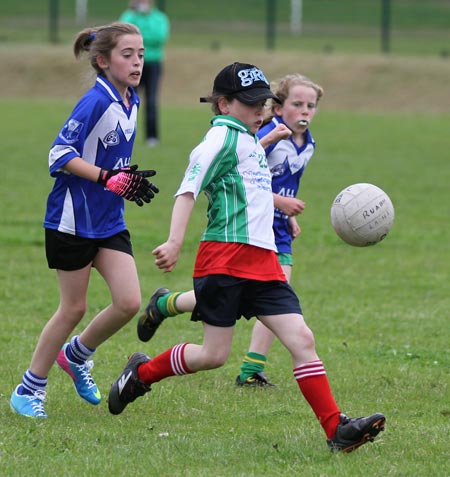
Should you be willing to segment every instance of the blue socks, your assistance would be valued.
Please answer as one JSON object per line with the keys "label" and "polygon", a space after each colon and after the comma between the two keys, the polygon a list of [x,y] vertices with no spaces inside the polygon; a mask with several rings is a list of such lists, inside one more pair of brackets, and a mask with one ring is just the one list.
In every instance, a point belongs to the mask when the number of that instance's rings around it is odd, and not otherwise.
{"label": "blue socks", "polygon": [[24,374],[22,379],[22,383],[19,387],[17,391],[18,395],[22,395],[26,394],[31,395],[38,391],[44,391],[47,384],[47,377],[42,378],[34,374],[28,369]]}
{"label": "blue socks", "polygon": [[[65,350],[67,359],[72,362],[78,364],[83,364],[95,351],[95,349],[90,349],[81,343],[78,336],[74,336],[70,341]],[[37,376],[28,369],[23,376],[21,385],[18,388],[17,392],[20,396],[26,394],[31,395],[38,391],[44,391],[46,387],[48,379]]]}
{"label": "blue socks", "polygon": [[79,339],[79,336],[74,336],[70,341],[68,345],[65,350],[67,359],[72,362],[78,364],[83,364],[95,351],[95,349],[91,349],[82,344]]}

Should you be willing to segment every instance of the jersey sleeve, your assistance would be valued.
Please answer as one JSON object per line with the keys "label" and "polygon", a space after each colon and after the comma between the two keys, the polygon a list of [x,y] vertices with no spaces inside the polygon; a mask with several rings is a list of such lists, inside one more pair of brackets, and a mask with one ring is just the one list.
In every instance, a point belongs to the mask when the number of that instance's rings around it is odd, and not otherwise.
{"label": "jersey sleeve", "polygon": [[98,113],[99,104],[92,104],[93,100],[90,96],[85,95],[78,103],[63,126],[51,147],[48,158],[50,174],[53,178],[60,173],[64,172],[62,168],[71,160],[76,157],[82,157],[84,145],[87,136]]}
{"label": "jersey sleeve", "polygon": [[215,126],[210,129],[201,143],[191,152],[188,167],[185,172],[183,180],[176,194],[176,196],[189,192],[193,193],[194,199],[219,176],[223,174],[225,170],[231,167],[231,162],[235,163],[235,155],[231,153],[233,149],[228,140],[230,129],[225,126]]}

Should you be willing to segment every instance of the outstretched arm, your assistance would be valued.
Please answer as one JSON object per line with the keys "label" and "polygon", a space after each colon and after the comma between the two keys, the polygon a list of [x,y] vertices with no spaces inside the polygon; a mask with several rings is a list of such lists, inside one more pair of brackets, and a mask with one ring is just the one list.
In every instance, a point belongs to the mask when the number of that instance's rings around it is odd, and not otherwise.
{"label": "outstretched arm", "polygon": [[88,163],[79,157],[75,157],[64,166],[64,170],[78,176],[98,183],[110,191],[128,200],[133,201],[140,207],[145,203],[150,203],[151,199],[154,198],[154,194],[159,192],[158,187],[145,178],[156,175],[155,170],[138,170],[138,165],[133,165],[129,167],[115,170],[106,169],[102,169],[97,166]]}
{"label": "outstretched arm", "polygon": [[165,272],[169,272],[173,270],[177,262],[178,258],[184,239],[186,231],[195,202],[193,194],[189,192],[177,196],[173,209],[172,214],[169,236],[168,240],[153,250],[152,253],[155,257],[155,265]]}

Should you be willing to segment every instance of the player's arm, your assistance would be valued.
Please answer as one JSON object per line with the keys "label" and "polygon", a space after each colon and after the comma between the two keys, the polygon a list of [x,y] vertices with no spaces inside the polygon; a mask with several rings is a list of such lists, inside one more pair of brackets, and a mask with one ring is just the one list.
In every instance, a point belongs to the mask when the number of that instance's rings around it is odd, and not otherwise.
{"label": "player's arm", "polygon": [[149,203],[154,196],[154,194],[159,192],[158,187],[146,179],[156,174],[155,170],[146,170],[138,171],[138,166],[134,165],[128,168],[113,170],[104,169],[88,163],[79,157],[75,157],[63,166],[64,170],[78,176],[98,183],[107,189],[128,200],[136,202],[137,206],[141,206],[145,203]]}
{"label": "player's arm", "polygon": [[96,182],[99,176],[101,169],[100,167],[90,164],[85,161],[80,157],[75,157],[65,164],[63,167],[64,170],[74,175]]}
{"label": "player's arm", "polygon": [[155,263],[159,268],[165,272],[169,272],[173,270],[177,262],[184,239],[190,218],[195,202],[193,192],[186,192],[177,196],[173,209],[168,240],[153,250],[152,253],[155,257]]}
{"label": "player's arm", "polygon": [[301,200],[294,197],[289,197],[278,195],[280,194],[273,193],[274,203],[275,208],[279,209],[285,214],[290,217],[302,213],[304,209],[306,204]]}
{"label": "player's arm", "polygon": [[264,136],[260,139],[260,143],[264,149],[273,144],[281,140],[286,139],[291,136],[292,132],[286,125],[282,124],[278,124],[277,126]]}
{"label": "player's arm", "polygon": [[288,221],[288,225],[291,236],[293,240],[297,238],[301,233],[301,229],[295,217],[289,217]]}

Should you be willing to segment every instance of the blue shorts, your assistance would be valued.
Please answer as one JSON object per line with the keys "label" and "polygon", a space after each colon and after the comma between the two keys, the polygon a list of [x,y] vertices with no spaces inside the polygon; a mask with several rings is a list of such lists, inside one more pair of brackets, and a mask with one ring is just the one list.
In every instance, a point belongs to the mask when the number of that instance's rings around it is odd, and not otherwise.
{"label": "blue shorts", "polygon": [[299,300],[292,288],[287,282],[275,281],[262,281],[239,278],[227,275],[217,274],[194,279],[194,288],[196,299],[196,305],[192,313],[191,321],[201,321],[213,326],[224,327],[234,326],[237,320],[243,316],[247,319],[257,316],[266,316],[288,314],[293,313],[302,314]]}

